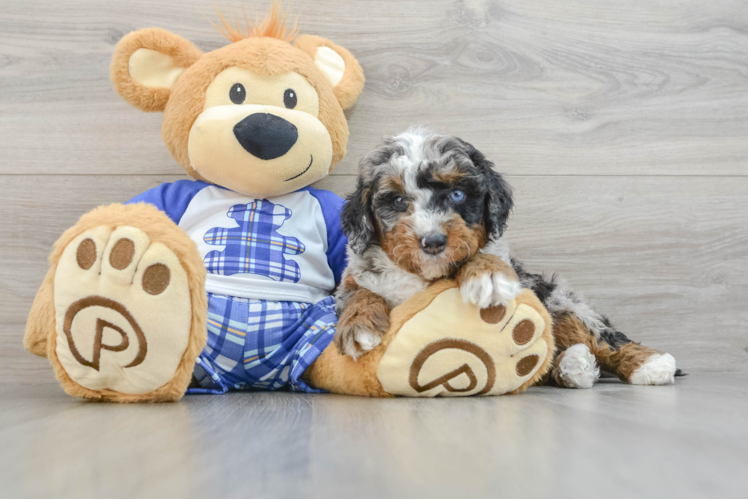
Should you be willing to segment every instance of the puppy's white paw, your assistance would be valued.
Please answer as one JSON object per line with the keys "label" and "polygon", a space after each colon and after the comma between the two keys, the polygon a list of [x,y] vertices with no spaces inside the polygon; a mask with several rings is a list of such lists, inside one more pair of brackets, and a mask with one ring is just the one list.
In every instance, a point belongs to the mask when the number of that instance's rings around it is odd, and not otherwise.
{"label": "puppy's white paw", "polygon": [[630,383],[636,385],[665,385],[674,383],[674,377],[676,370],[676,361],[672,355],[666,353],[662,354],[653,354],[633,373],[629,379]]}
{"label": "puppy's white paw", "polygon": [[577,344],[568,348],[564,351],[564,355],[559,365],[559,371],[560,377],[564,384],[568,388],[591,388],[600,376],[600,371],[595,358],[590,351],[587,345],[583,344]]}
{"label": "puppy's white paw", "polygon": [[353,325],[338,331],[340,338],[336,341],[341,354],[350,356],[355,360],[367,352],[375,348],[381,343],[382,333],[374,332],[364,327]]}
{"label": "puppy's white paw", "polygon": [[519,281],[508,278],[503,273],[495,272],[481,275],[477,277],[465,280],[460,287],[460,291],[464,302],[473,304],[481,308],[484,308],[497,305],[508,305],[510,301],[517,297],[521,293],[522,289]]}
{"label": "puppy's white paw", "polygon": [[367,330],[362,329],[357,332],[355,338],[362,352],[366,352],[372,350],[381,343],[381,335],[376,333],[371,332]]}

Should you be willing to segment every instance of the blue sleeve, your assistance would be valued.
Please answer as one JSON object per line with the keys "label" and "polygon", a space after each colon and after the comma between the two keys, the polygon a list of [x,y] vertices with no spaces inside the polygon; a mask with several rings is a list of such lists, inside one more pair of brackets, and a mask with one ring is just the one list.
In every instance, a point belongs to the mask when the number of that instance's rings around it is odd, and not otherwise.
{"label": "blue sleeve", "polygon": [[128,204],[143,202],[151,204],[165,213],[173,221],[178,225],[190,202],[199,191],[211,185],[202,181],[180,180],[172,183],[165,183],[158,186],[138,195],[125,203]]}
{"label": "blue sleeve", "polygon": [[326,225],[328,245],[327,256],[328,264],[332,270],[337,284],[341,281],[343,272],[347,265],[346,249],[348,240],[342,230],[341,221],[341,214],[344,203],[343,199],[337,195],[328,191],[311,188],[305,188],[309,193],[317,199],[320,205]]}

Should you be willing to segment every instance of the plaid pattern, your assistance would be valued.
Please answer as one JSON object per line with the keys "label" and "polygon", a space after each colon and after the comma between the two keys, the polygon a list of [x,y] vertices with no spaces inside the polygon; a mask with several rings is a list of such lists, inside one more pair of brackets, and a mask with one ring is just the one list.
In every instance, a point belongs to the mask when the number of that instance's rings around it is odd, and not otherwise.
{"label": "plaid pattern", "polygon": [[227,275],[242,273],[250,273],[266,276],[276,281],[297,283],[300,278],[300,271],[296,262],[286,259],[284,255],[299,255],[305,251],[305,245],[296,238],[283,236],[276,232],[292,215],[292,211],[281,205],[276,205],[264,199],[247,204],[240,204],[232,206],[227,213],[228,217],[233,219],[239,224],[239,228],[223,228],[219,227],[211,229],[204,235],[204,242],[213,245],[226,245],[223,251],[212,251],[205,256],[204,261],[207,271],[214,274]]}
{"label": "plaid pattern", "polygon": [[334,297],[328,297],[315,305],[296,302],[275,302],[209,294],[207,345],[197,360],[194,374],[193,387],[198,383],[200,387],[188,388],[188,393],[205,393],[222,394],[231,389],[277,389],[288,387],[294,390],[309,392],[325,392],[309,387],[301,378],[304,372],[329,344],[333,339],[337,319],[334,309]]}

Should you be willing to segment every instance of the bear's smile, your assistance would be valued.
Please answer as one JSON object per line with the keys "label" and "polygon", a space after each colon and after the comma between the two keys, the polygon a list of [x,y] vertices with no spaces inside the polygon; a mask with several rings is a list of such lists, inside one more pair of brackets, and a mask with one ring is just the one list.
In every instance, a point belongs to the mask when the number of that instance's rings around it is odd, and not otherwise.
{"label": "bear's smile", "polygon": [[306,173],[311,167],[313,162],[313,155],[310,155],[310,162],[308,166],[300,173],[292,177],[285,180],[284,182],[290,181],[299,177]]}

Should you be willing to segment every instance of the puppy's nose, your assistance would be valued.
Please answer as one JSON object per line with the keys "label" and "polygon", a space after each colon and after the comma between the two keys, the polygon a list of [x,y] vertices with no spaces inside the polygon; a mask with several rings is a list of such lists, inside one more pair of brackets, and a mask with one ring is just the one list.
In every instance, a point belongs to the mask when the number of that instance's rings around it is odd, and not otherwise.
{"label": "puppy's nose", "polygon": [[285,155],[298,140],[298,129],[290,122],[278,116],[267,113],[255,113],[248,116],[234,126],[234,135],[245,150],[254,156],[263,160],[271,160]]}
{"label": "puppy's nose", "polygon": [[433,255],[440,253],[445,249],[447,241],[447,237],[443,234],[434,232],[427,235],[420,240],[420,245],[422,250],[427,253]]}

